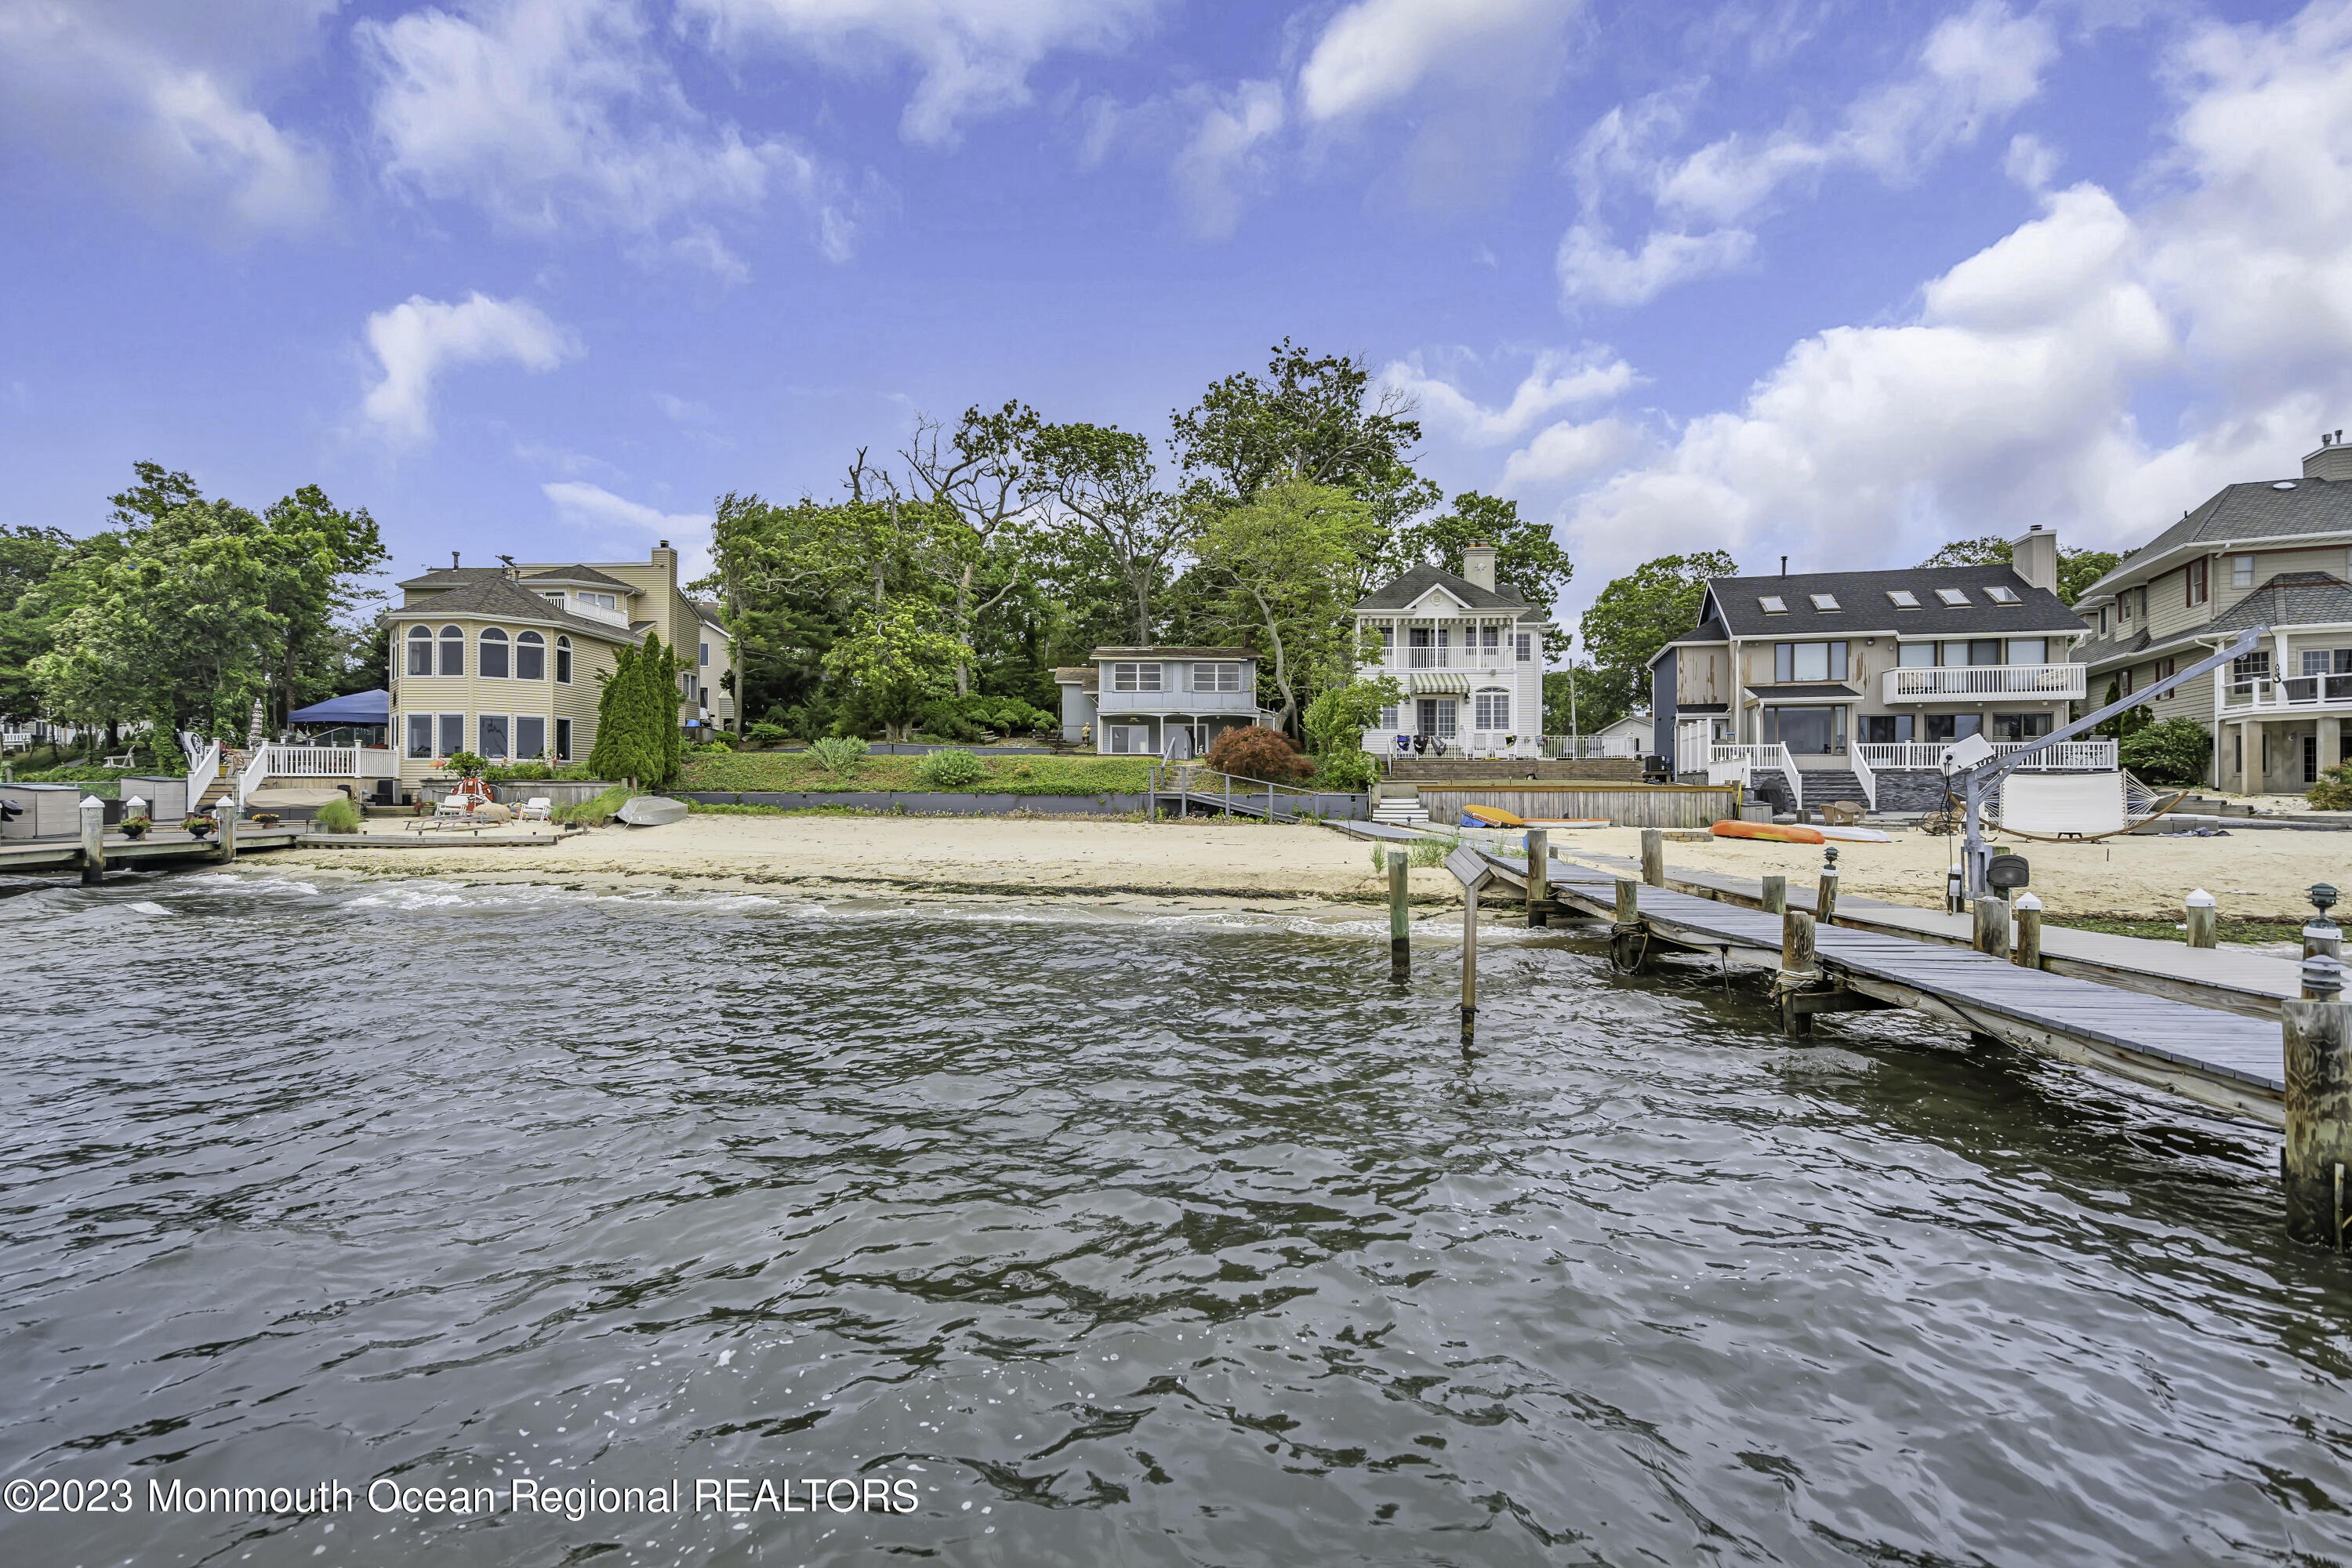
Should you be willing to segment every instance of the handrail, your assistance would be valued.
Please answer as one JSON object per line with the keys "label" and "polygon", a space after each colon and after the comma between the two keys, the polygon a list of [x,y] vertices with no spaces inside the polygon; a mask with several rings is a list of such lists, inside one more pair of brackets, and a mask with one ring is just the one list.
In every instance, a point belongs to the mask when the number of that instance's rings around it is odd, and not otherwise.
{"label": "handrail", "polygon": [[1799,811],[1802,810],[1802,794],[1801,776],[1785,743],[1776,743],[1780,757],[1780,765],[1784,775],[1790,782],[1792,805]]}
{"label": "handrail", "polygon": [[187,777],[187,807],[194,812],[218,775],[220,762],[220,745],[217,740],[212,740],[201,753],[192,760]]}
{"label": "handrail", "polygon": [[251,794],[266,784],[270,773],[270,745],[266,742],[257,748],[239,778],[236,796],[237,805],[241,807]]}
{"label": "handrail", "polygon": [[1848,752],[1853,772],[1864,794],[1869,810],[1876,811],[1876,787],[1874,773],[1862,752],[1860,745],[1850,745]]}

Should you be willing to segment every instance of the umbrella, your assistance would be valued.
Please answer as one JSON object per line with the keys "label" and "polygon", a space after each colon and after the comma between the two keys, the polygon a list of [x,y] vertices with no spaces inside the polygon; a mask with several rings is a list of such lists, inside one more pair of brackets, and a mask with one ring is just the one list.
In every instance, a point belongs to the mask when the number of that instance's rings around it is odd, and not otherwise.
{"label": "umbrella", "polygon": [[265,710],[263,699],[257,696],[254,700],[249,726],[247,749],[249,752],[257,750],[262,742]]}

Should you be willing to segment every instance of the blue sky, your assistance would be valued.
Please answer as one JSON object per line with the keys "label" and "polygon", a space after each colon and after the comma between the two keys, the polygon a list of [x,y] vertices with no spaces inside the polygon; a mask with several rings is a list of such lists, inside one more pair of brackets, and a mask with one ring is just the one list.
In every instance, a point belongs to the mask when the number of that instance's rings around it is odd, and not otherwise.
{"label": "blue sky", "polygon": [[404,570],[448,555],[634,556],[662,535],[696,546],[719,492],[830,493],[857,447],[893,453],[916,416],[1021,397],[1052,418],[1110,421],[1155,435],[1217,374],[1261,365],[1276,338],[1359,356],[1420,402],[1425,470],[1448,486],[1505,493],[1555,527],[1579,564],[1565,610],[1643,558],[1720,546],[1752,568],[1843,569],[1914,561],[1945,539],[2042,524],[2080,543],[2135,543],[2224,482],[2290,473],[2320,430],[2352,425],[2352,5],[1766,3],[1690,8],[1521,0],[1349,0],[1292,8],[1153,0],[1,0],[0,456],[12,480],[5,521],[90,530],[138,458],[256,505],[310,480],[377,515]]}

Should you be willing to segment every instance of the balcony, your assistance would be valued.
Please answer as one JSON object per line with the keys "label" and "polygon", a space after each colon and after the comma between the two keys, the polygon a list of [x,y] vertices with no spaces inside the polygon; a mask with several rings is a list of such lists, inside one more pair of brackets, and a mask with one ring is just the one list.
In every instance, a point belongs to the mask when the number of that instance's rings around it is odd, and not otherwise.
{"label": "balcony", "polygon": [[2263,714],[2292,714],[2335,709],[2352,710],[2352,673],[2306,676],[2279,679],[2253,679],[2225,682],[2221,689],[2221,708],[2225,717],[2252,717]]}
{"label": "balcony", "polygon": [[1977,698],[2031,699],[2049,701],[2083,700],[2086,693],[2086,667],[2073,663],[2060,664],[1900,668],[1885,672],[1884,700],[1888,703],[1964,700]]}
{"label": "balcony", "polygon": [[1256,715],[1259,711],[1255,691],[1194,691],[1165,689],[1129,691],[1106,690],[1098,693],[1097,709],[1103,715],[1139,714]]}

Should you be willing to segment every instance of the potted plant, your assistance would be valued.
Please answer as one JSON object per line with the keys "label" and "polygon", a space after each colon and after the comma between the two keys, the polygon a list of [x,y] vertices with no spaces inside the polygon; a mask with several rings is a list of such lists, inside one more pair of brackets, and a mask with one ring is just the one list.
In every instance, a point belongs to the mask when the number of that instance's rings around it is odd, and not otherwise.
{"label": "potted plant", "polygon": [[278,813],[264,811],[253,813],[251,820],[255,825],[264,827],[275,826],[280,819]]}
{"label": "potted plant", "polygon": [[184,817],[181,826],[185,832],[199,840],[209,836],[215,826],[213,817],[203,814],[192,813]]}
{"label": "potted plant", "polygon": [[124,817],[118,826],[126,837],[134,841],[140,840],[152,825],[152,818],[143,813]]}

